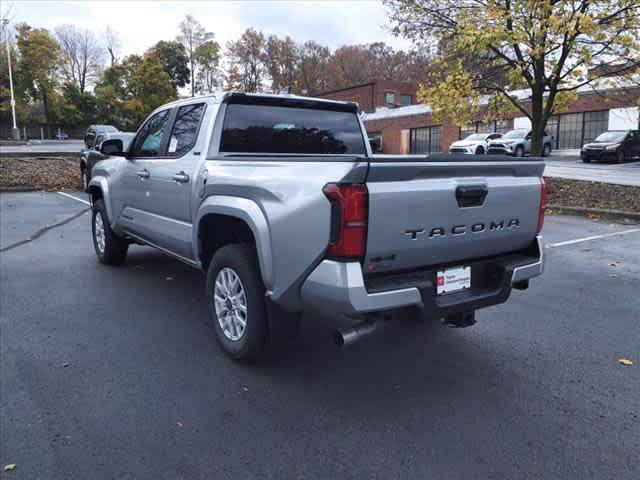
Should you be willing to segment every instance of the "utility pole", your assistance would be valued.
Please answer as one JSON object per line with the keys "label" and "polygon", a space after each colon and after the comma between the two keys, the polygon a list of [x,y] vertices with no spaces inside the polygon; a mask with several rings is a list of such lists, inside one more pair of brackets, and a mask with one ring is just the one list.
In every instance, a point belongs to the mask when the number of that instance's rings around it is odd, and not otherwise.
{"label": "utility pole", "polygon": [[13,83],[12,74],[12,70],[10,50],[9,41],[9,19],[5,18],[1,20],[5,29],[5,40],[7,56],[10,87],[10,101],[12,112],[12,119],[13,123],[12,130],[12,138],[15,140],[19,140],[20,136],[19,130],[16,124],[15,103]]}

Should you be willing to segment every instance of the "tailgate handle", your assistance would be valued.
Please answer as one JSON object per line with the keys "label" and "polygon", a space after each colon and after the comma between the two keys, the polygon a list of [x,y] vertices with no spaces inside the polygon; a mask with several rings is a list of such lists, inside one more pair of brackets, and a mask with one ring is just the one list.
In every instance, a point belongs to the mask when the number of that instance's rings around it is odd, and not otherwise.
{"label": "tailgate handle", "polygon": [[456,197],[459,207],[465,207],[478,206],[482,205],[488,192],[488,187],[484,184],[478,184],[476,185],[461,185],[456,188]]}

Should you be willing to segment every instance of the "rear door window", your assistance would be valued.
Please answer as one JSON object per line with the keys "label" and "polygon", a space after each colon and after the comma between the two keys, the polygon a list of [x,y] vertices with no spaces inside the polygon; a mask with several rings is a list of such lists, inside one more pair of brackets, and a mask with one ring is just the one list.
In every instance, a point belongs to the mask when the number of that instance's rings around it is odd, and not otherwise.
{"label": "rear door window", "polygon": [[226,110],[220,146],[220,152],[253,153],[316,154],[366,154],[364,139],[356,113],[295,107],[235,104],[228,104]]}
{"label": "rear door window", "polygon": [[173,155],[181,155],[189,151],[195,143],[197,136],[201,118],[205,107],[205,103],[182,106],[178,109],[174,125],[171,134],[168,147],[168,154]]}

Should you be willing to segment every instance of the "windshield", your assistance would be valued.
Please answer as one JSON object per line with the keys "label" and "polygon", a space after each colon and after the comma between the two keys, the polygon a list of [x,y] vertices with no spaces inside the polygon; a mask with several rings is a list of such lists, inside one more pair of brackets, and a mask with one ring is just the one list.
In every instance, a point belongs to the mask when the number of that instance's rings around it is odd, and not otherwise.
{"label": "windshield", "polygon": [[509,138],[514,139],[519,138],[523,138],[526,136],[527,132],[526,130],[513,130],[508,132],[503,135],[503,138]]}
{"label": "windshield", "polygon": [[476,134],[472,134],[465,138],[464,140],[483,140],[489,135],[486,133],[474,133]]}
{"label": "windshield", "polygon": [[365,149],[363,136],[356,113],[293,107],[248,105],[242,104],[229,104],[226,111],[220,147],[221,152],[259,153],[326,154],[365,154]]}
{"label": "windshield", "polygon": [[628,132],[615,132],[605,132],[599,135],[595,140],[595,142],[619,142],[623,140]]}

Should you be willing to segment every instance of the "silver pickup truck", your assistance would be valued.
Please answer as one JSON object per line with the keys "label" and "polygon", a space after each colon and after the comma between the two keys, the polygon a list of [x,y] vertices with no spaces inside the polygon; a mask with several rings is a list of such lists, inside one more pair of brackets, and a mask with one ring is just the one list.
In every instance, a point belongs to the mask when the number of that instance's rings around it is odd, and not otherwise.
{"label": "silver pickup truck", "polygon": [[342,315],[352,320],[351,326],[336,333],[337,342],[347,344],[371,331],[393,311],[411,306],[456,328],[474,324],[474,310],[507,301],[512,289],[527,289],[529,279],[543,272],[541,230],[544,216],[545,186],[542,177],[544,162],[534,158],[446,156],[372,156],[356,104],[285,95],[227,93],[179,101],[159,108],[148,117],[125,152],[120,139],[104,141],[101,152],[109,157],[94,166],[89,187],[93,208],[92,224],[93,242],[98,259],[105,264],[122,264],[131,242],[152,246],[205,273],[210,315],[220,344],[230,357],[241,360],[255,359],[277,340],[294,333],[301,311],[310,310],[327,315]]}

